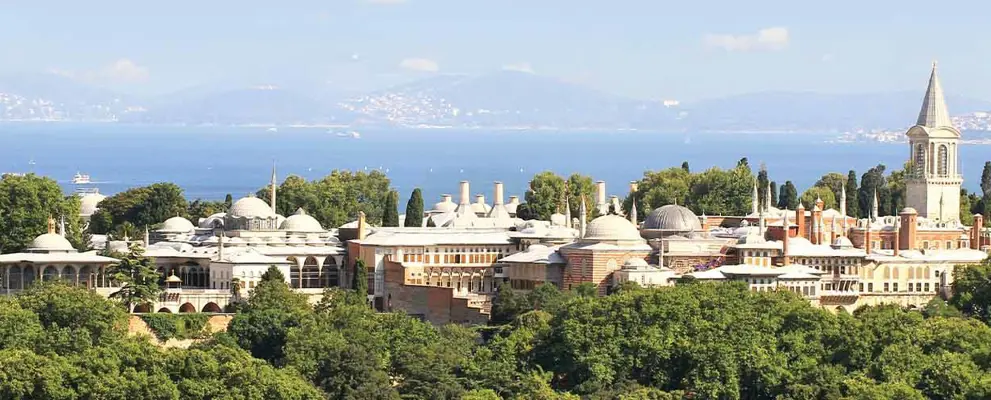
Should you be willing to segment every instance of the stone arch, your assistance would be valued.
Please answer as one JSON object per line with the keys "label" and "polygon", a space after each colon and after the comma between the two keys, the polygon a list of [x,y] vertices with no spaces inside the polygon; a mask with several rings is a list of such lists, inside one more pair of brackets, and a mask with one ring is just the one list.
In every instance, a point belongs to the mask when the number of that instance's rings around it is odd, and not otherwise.
{"label": "stone arch", "polygon": [[151,304],[149,303],[143,303],[145,304],[140,304],[135,306],[133,312],[136,313],[150,313],[151,311]]}
{"label": "stone arch", "polygon": [[76,269],[73,265],[66,265],[62,267],[62,268],[59,274],[59,278],[67,283],[72,284],[76,282],[76,276],[77,278]]}
{"label": "stone arch", "polygon": [[26,288],[35,282],[37,279],[36,271],[34,267],[30,265],[26,265],[22,267],[23,273],[23,288]]}
{"label": "stone arch", "polygon": [[214,302],[209,302],[203,307],[202,312],[207,313],[221,313],[222,311],[221,307],[217,304]]}
{"label": "stone arch", "polygon": [[44,268],[42,274],[42,281],[49,281],[54,280],[59,278],[59,273],[57,269],[53,265],[49,265]]}
{"label": "stone arch", "polygon": [[187,303],[182,304],[179,309],[180,314],[181,313],[189,313],[196,312],[196,308],[192,304],[187,302]]}
{"label": "stone arch", "polygon": [[948,176],[949,168],[949,154],[947,146],[945,144],[941,144],[938,148],[937,165],[937,172],[939,176],[943,177]]}
{"label": "stone arch", "polygon": [[898,269],[897,267],[892,269],[892,278],[895,279],[899,279],[899,267]]}
{"label": "stone arch", "polygon": [[162,307],[156,312],[161,313],[172,313],[172,311],[166,307]]}
{"label": "stone arch", "polygon": [[320,279],[322,287],[340,287],[340,274],[339,267],[334,257],[329,255],[324,261],[321,273]]}
{"label": "stone arch", "polygon": [[76,277],[76,281],[79,286],[90,288],[96,287],[96,284],[93,271],[91,267],[87,265],[80,268],[77,273]]}
{"label": "stone arch", "polygon": [[306,288],[320,288],[320,267],[315,257],[311,256],[305,259],[303,267],[300,273],[301,287]]}
{"label": "stone arch", "polygon": [[24,276],[22,267],[19,265],[8,266],[8,271],[7,275],[8,279],[8,289],[20,289],[22,288]]}
{"label": "stone arch", "polygon": [[297,258],[293,256],[289,256],[287,259],[290,264],[290,288],[299,288],[301,283],[301,273],[299,265]]}
{"label": "stone arch", "polygon": [[917,176],[924,176],[926,168],[926,148],[923,143],[915,144],[915,153],[913,161],[914,165],[914,171]]}

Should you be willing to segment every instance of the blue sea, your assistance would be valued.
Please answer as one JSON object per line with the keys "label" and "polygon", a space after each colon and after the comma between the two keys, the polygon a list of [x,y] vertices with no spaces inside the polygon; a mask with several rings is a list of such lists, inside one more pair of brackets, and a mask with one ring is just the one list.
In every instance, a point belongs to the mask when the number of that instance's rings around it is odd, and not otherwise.
{"label": "blue sea", "polygon": [[[507,195],[522,195],[531,176],[547,169],[563,175],[578,172],[606,182],[609,194],[626,195],[629,181],[640,178],[644,171],[668,168],[688,161],[693,172],[716,166],[729,169],[742,157],[747,157],[755,171],[764,162],[772,179],[780,183],[790,179],[803,191],[825,173],[855,170],[860,174],[879,163],[898,169],[908,155],[907,145],[875,143],[824,144],[832,135],[789,133],[683,133],[456,130],[452,129],[362,130],[360,140],[336,135],[323,128],[279,128],[276,133],[262,127],[180,127],[103,124],[21,123],[0,125],[0,172],[31,172],[56,178],[68,192],[75,189],[70,180],[76,172],[89,173],[100,192],[108,195],[133,187],[159,182],[173,182],[184,188],[186,197],[219,200],[229,193],[236,198],[252,193],[268,183],[273,160],[277,165],[280,180],[291,173],[315,180],[335,169],[368,170],[378,169],[388,174],[404,205],[412,188],[421,187],[428,205],[436,202],[441,194],[457,194],[459,180],[470,180],[472,194],[482,193],[491,203],[492,181],[504,181]],[[960,155],[967,188],[976,192],[984,160],[991,158],[990,147],[964,146]]]}

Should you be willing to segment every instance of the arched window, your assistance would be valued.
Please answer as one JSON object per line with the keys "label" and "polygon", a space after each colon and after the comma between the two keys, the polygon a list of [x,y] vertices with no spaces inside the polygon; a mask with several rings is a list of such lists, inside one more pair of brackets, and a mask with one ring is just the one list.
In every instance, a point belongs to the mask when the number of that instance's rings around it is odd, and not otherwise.
{"label": "arched window", "polygon": [[948,176],[948,150],[946,145],[939,145],[938,154],[938,175],[942,177]]}
{"label": "arched window", "polygon": [[914,168],[917,176],[924,176],[925,172],[926,164],[925,144],[917,144],[915,147]]}

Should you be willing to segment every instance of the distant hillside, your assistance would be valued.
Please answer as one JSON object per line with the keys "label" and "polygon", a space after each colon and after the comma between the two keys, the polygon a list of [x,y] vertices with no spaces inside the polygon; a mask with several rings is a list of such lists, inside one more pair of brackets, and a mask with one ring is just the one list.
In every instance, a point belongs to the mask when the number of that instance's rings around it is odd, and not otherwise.
{"label": "distant hillside", "polygon": [[[325,124],[384,127],[539,128],[608,130],[635,129],[654,131],[795,131],[842,132],[863,129],[901,129],[914,123],[923,95],[921,91],[877,94],[828,94],[793,92],[768,92],[744,94],[668,107],[659,102],[626,98],[550,77],[517,71],[500,71],[479,75],[438,75],[371,93],[345,96],[325,82],[291,82],[285,85],[248,88],[245,84],[206,85],[148,99],[137,99],[96,88],[53,74],[34,74],[0,77],[0,121],[23,120],[62,121],[112,121],[157,124],[281,125],[296,124]],[[947,99],[952,113],[957,116],[991,110],[991,102],[951,96]],[[966,129],[980,129],[988,124],[973,118]]]}
{"label": "distant hillside", "polygon": [[[697,102],[684,106],[687,113],[685,120],[687,125],[696,130],[788,130],[843,131],[857,129],[878,129],[906,127],[914,123],[919,113],[923,92],[911,92],[831,95],[827,94],[787,92],[765,92],[747,94]],[[954,115],[991,110],[991,102],[977,100],[956,96],[947,96],[948,107]]]}

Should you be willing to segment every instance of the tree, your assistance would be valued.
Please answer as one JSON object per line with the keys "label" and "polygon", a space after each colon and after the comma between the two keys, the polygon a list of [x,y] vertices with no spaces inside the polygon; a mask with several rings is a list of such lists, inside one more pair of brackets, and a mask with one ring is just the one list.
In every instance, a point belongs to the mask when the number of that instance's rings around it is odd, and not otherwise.
{"label": "tree", "polygon": [[981,178],[981,182],[980,186],[982,190],[983,197],[986,199],[991,197],[991,161],[986,161],[983,168]]}
{"label": "tree", "polygon": [[229,192],[225,197],[223,204],[224,204],[224,210],[225,212],[230,209],[233,203],[233,198],[232,196]]}
{"label": "tree", "polygon": [[770,204],[774,205],[778,204],[778,187],[776,182],[771,180],[770,185],[770,190],[771,200]]}
{"label": "tree", "polygon": [[368,287],[369,289],[367,273],[368,273],[364,260],[359,259],[354,262],[354,272],[352,276],[352,289],[359,294],[368,294]]}
{"label": "tree", "polygon": [[90,229],[95,233],[107,233],[120,231],[125,223],[133,224],[135,232],[141,232],[172,217],[187,215],[188,205],[181,188],[172,183],[156,183],[149,186],[134,188],[113,195],[101,201],[99,209],[91,218]]}
{"label": "tree", "polygon": [[798,196],[797,189],[790,180],[785,182],[785,184],[781,186],[777,207],[780,208],[796,209],[798,205]]}
{"label": "tree", "polygon": [[720,215],[744,215],[749,213],[752,205],[752,189],[755,179],[745,159],[739,162],[736,168],[729,170],[724,170],[714,167],[694,176],[686,204],[690,208],[697,213],[704,213]]}
{"label": "tree", "polygon": [[[883,192],[887,198],[884,204],[885,208],[883,212],[888,215],[899,215],[900,211],[906,207],[906,181],[907,177],[911,176],[912,170],[912,163],[906,162],[901,170],[892,171],[886,181]],[[969,209],[969,202],[966,207]],[[960,199],[963,201],[965,196]]]}
{"label": "tree", "polygon": [[986,260],[981,263],[974,265],[958,266],[954,268],[953,294],[949,301],[951,305],[965,314],[981,320],[987,323],[991,323],[991,260]]}
{"label": "tree", "polygon": [[423,226],[424,204],[420,188],[414,188],[406,205],[404,227],[419,227]]}
{"label": "tree", "polygon": [[824,187],[829,189],[833,194],[834,199],[839,203],[841,194],[846,184],[847,178],[845,175],[835,172],[830,172],[820,177],[820,179],[815,183],[814,187]]}
{"label": "tree", "polygon": [[627,212],[631,211],[633,198],[637,200],[637,207],[641,215],[646,215],[653,209],[670,204],[685,204],[691,188],[692,180],[692,174],[680,168],[670,168],[665,170],[655,171],[646,171],[641,179],[637,183],[638,191],[624,200],[623,207]]}
{"label": "tree", "polygon": [[[361,171],[356,172],[340,170],[334,170],[324,178],[308,182],[302,177],[291,175],[278,187],[277,210],[281,215],[289,215],[299,208],[303,208],[325,227],[336,227],[356,219],[359,211],[365,212],[367,221],[373,224],[381,223],[384,213],[384,206],[391,191],[389,179],[380,171],[365,172]],[[270,189],[267,185],[256,192],[257,196],[264,199],[269,198]]]}
{"label": "tree", "polygon": [[149,259],[143,256],[143,249],[133,244],[127,254],[121,255],[119,261],[109,266],[107,271],[113,281],[121,286],[119,290],[111,294],[110,298],[117,299],[125,306],[128,311],[132,310],[134,306],[154,301],[162,290],[159,284],[161,276],[157,271],[153,262]]}
{"label": "tree", "polygon": [[59,219],[64,216],[67,227],[66,238],[77,248],[85,248],[87,243],[83,243],[79,214],[80,205],[78,196],[63,196],[60,186],[52,179],[31,174],[20,176],[6,174],[0,178],[0,237],[0,253],[9,253],[22,251],[35,237],[47,232],[49,218]]}
{"label": "tree", "polygon": [[199,199],[197,199],[189,204],[186,214],[190,220],[195,223],[202,218],[205,218],[215,214],[225,212],[229,207],[224,202],[206,201]]}
{"label": "tree", "polygon": [[862,176],[858,195],[860,214],[862,216],[870,216],[874,206],[875,192],[877,195],[877,206],[879,213],[887,211],[889,207],[884,206],[890,203],[890,198],[886,187],[885,176],[885,166],[880,164],[865,172]]}
{"label": "tree", "polygon": [[[758,189],[757,193],[758,197],[758,204],[760,209],[762,209],[768,204],[774,204],[768,202],[772,199],[766,199],[770,182],[767,169],[765,164],[761,163],[757,178],[756,184]],[[772,191],[772,197],[773,195],[773,189]]]}
{"label": "tree", "polygon": [[492,307],[490,323],[494,325],[503,325],[511,322],[523,311],[524,307],[521,303],[523,302],[508,283],[499,283],[496,296],[492,301]]}
{"label": "tree", "polygon": [[683,162],[681,165],[681,169],[686,172],[688,173],[692,172],[690,170],[690,167],[688,161],[683,161]]}
{"label": "tree", "polygon": [[812,208],[818,198],[824,202],[823,209],[837,209],[837,202],[831,189],[827,187],[812,187],[805,191],[800,198],[801,202],[808,207]]}
{"label": "tree", "polygon": [[860,210],[858,181],[856,172],[854,170],[850,170],[847,176],[846,183],[846,195],[847,211],[850,216],[856,218],[861,216]]}
{"label": "tree", "polygon": [[[550,171],[545,171],[535,175],[530,182],[529,187],[524,196],[525,202],[528,206],[526,212],[537,216],[533,219],[549,220],[552,214],[567,212],[563,208],[567,198],[573,216],[579,215],[580,199],[583,194],[586,199],[593,199],[595,191],[594,181],[590,177],[578,174],[572,174],[567,180]],[[517,214],[521,219],[520,210],[518,205]],[[566,197],[565,189],[569,190]]]}
{"label": "tree", "polygon": [[398,193],[391,189],[385,199],[385,204],[383,208],[382,227],[399,227],[398,204]]}
{"label": "tree", "polygon": [[285,362],[285,345],[290,331],[301,325],[312,316],[312,310],[305,295],[295,292],[286,284],[284,275],[273,265],[263,275],[257,286],[251,290],[249,297],[241,312],[236,315],[229,325],[227,331],[235,340],[240,347],[251,352],[254,357],[263,359],[277,366],[283,366]]}

